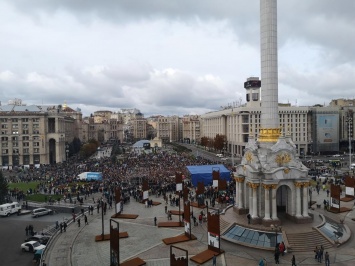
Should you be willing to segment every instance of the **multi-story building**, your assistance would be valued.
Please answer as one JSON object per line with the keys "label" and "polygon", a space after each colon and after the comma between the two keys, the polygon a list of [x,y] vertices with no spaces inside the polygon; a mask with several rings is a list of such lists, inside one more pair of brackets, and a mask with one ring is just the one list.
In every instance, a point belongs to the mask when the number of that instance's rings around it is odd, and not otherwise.
{"label": "multi-story building", "polygon": [[0,165],[9,167],[21,165],[44,164],[49,164],[62,162],[66,160],[66,144],[71,141],[75,136],[79,135],[76,124],[78,124],[74,118],[64,111],[62,105],[54,106],[48,106],[24,105],[21,100],[16,99],[9,105],[0,106],[1,147]]}
{"label": "multi-story building", "polygon": [[[280,125],[283,133],[290,133],[293,140],[300,155],[309,153],[326,152],[336,152],[340,149],[337,144],[339,141],[339,128],[338,124],[339,116],[339,108],[325,107],[299,107],[288,104],[279,104],[279,113]],[[202,136],[213,138],[218,134],[227,136],[227,148],[229,152],[236,154],[242,155],[248,140],[249,134],[257,135],[260,129],[261,106],[260,91],[261,81],[257,78],[253,77],[248,79],[244,85],[246,92],[246,104],[235,107],[228,107],[218,111],[208,113],[201,116],[202,120]],[[321,139],[322,134],[328,136]]]}
{"label": "multi-story building", "polygon": [[133,139],[135,141],[142,140],[147,138],[147,120],[142,113],[139,113],[134,116],[136,117],[130,120],[132,121],[130,121]]}
{"label": "multi-story building", "polygon": [[180,133],[181,131],[179,127],[181,125],[179,116],[168,116],[166,117],[162,116],[157,118],[157,126],[156,130],[158,139],[159,138],[165,143],[171,142],[178,141],[183,137]]}
{"label": "multi-story building", "polygon": [[199,115],[184,115],[182,119],[182,133],[183,141],[189,143],[199,143],[201,139],[200,126],[200,119],[201,119]]}

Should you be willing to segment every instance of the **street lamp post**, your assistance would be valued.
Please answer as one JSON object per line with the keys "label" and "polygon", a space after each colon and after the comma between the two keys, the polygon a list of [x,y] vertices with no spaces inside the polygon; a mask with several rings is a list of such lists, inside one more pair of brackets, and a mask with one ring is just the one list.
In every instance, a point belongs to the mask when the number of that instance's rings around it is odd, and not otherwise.
{"label": "street lamp post", "polygon": [[281,226],[277,225],[270,224],[272,225],[270,226],[273,232],[274,230],[275,234],[275,249],[277,245],[278,243],[278,232],[281,232],[282,228]]}
{"label": "street lamp post", "polygon": [[348,116],[347,120],[348,126],[348,133],[349,149],[349,173],[350,175],[352,168],[351,170],[352,157],[351,159],[352,155],[352,147],[351,143],[352,131],[352,118],[349,113]]}

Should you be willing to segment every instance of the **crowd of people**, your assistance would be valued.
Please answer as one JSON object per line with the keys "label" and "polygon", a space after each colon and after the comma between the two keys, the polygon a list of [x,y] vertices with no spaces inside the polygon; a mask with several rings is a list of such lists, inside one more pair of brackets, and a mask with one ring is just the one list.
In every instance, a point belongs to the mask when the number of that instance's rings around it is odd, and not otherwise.
{"label": "crowd of people", "polygon": [[[112,202],[112,197],[115,187],[119,186],[126,202],[131,195],[137,200],[141,200],[142,180],[147,180],[149,183],[150,194],[158,196],[162,195],[166,197],[168,193],[175,193],[175,176],[176,172],[181,172],[185,178],[189,175],[186,166],[191,165],[204,165],[217,163],[197,156],[197,158],[189,153],[177,153],[170,150],[162,150],[155,153],[144,153],[138,154],[133,152],[122,160],[117,160],[110,157],[103,157],[87,160],[81,160],[77,158],[70,159],[65,163],[49,165],[40,165],[39,168],[24,168],[17,172],[13,171],[7,175],[12,182],[23,182],[40,181],[36,189],[25,192],[15,188],[10,191],[11,197],[19,201],[25,199],[26,194],[34,194],[41,193],[46,195],[46,200],[50,203],[54,201],[52,195],[61,195],[63,201],[72,203],[81,202],[85,199],[90,198],[92,194],[98,192],[102,193],[106,196],[107,202]],[[78,175],[84,172],[101,172],[103,177],[103,181],[83,181],[78,179]],[[205,197],[213,200],[219,197],[213,189],[211,185],[206,186]],[[227,193],[227,200],[233,193],[233,186],[223,196],[224,199]],[[185,182],[191,189],[192,187],[191,182]]]}

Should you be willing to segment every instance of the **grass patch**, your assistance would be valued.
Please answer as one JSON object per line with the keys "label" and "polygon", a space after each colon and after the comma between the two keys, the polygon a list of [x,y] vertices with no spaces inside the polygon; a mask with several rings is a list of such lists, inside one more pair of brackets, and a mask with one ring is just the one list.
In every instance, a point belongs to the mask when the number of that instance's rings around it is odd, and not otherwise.
{"label": "grass patch", "polygon": [[49,199],[50,198],[53,200],[57,201],[57,200],[62,198],[62,196],[60,195],[52,195],[36,194],[31,194],[33,195],[28,195],[26,196],[26,200],[30,201],[39,202],[47,202]]}
{"label": "grass patch", "polygon": [[31,188],[33,190],[35,190],[40,182],[38,181],[33,181],[31,182],[12,183],[8,183],[10,191],[11,190],[16,188],[24,192],[25,193]]}

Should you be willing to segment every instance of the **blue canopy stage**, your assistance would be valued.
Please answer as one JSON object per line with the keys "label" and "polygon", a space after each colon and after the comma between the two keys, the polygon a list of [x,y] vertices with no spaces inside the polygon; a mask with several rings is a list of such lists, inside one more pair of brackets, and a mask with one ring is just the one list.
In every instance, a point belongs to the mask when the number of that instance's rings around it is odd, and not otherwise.
{"label": "blue canopy stage", "polygon": [[211,185],[213,181],[212,180],[212,172],[215,171],[219,171],[220,175],[220,179],[226,180],[227,181],[231,181],[231,175],[230,170],[227,169],[224,165],[220,164],[217,165],[200,165],[186,166],[190,174],[192,184],[196,187],[198,182],[203,182],[205,186],[206,185]]}

